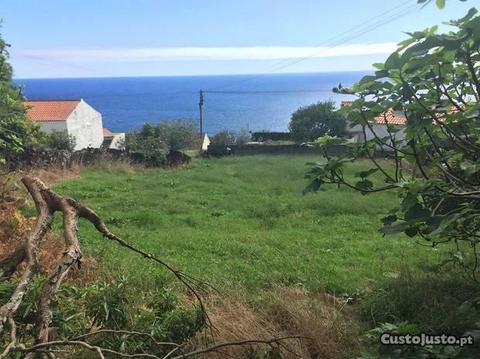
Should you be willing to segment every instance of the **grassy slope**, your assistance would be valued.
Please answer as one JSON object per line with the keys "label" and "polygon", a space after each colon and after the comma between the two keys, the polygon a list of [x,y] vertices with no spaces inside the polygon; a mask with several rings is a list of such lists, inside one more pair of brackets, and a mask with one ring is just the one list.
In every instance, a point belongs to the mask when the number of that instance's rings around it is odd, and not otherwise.
{"label": "grassy slope", "polygon": [[[239,289],[250,292],[276,284],[291,285],[301,284],[312,290],[326,289],[341,294],[376,286],[387,274],[407,267],[414,270],[439,256],[437,251],[414,244],[412,240],[401,236],[384,238],[377,232],[380,217],[397,202],[394,193],[386,193],[364,196],[350,190],[331,187],[318,194],[303,196],[301,192],[306,184],[303,174],[306,169],[305,162],[318,159],[311,156],[255,156],[204,160],[196,160],[189,168],[181,170],[144,170],[136,172],[91,168],[83,171],[80,179],[68,180],[55,188],[89,205],[107,220],[112,230],[125,239],[165,259],[188,273],[204,279],[221,288]],[[152,273],[159,274],[164,272],[99,237],[89,225],[82,223],[80,229],[81,237],[86,253],[104,260],[107,269],[132,276],[147,285],[151,284]],[[356,164],[353,173],[363,166]]]}

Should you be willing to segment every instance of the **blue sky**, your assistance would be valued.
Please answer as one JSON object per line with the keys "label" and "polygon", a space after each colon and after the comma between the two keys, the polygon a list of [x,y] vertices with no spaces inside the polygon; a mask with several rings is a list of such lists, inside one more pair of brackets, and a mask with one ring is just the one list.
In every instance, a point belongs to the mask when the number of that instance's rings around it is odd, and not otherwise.
{"label": "blue sky", "polygon": [[17,78],[143,76],[192,75],[366,70],[375,62],[381,61],[393,50],[394,44],[407,36],[401,31],[413,31],[464,15],[469,8],[478,4],[478,0],[463,2],[449,0],[445,9],[439,11],[433,4],[421,9],[415,6],[416,0],[229,0],[90,0],[75,1],[54,0],[1,0],[0,16],[3,20],[2,35],[11,45],[11,61]]}

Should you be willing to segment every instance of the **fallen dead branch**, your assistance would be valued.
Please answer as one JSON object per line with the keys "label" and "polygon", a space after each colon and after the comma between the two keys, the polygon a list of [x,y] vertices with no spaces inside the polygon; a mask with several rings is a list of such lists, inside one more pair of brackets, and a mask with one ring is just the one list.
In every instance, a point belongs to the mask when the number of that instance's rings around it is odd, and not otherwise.
{"label": "fallen dead branch", "polygon": [[[200,356],[201,355],[219,351],[224,348],[236,346],[243,346],[253,344],[270,346],[271,347],[281,347],[283,341],[293,339],[310,339],[299,336],[283,336],[285,337],[273,338],[266,340],[255,339],[218,343],[205,348],[187,352],[182,352],[182,345],[174,343],[158,343],[158,345],[173,346],[174,348],[164,356],[159,356],[148,353],[144,353],[130,354],[94,345],[82,340],[62,340],[52,341],[34,345],[30,347],[18,347],[14,350],[25,353],[30,353],[37,352],[54,347],[75,346],[84,348],[97,354],[99,358],[104,359],[104,353],[115,355],[119,357],[130,358],[177,359]],[[171,355],[177,351],[181,351],[181,353],[173,357]],[[109,331],[112,333],[125,331]]]}

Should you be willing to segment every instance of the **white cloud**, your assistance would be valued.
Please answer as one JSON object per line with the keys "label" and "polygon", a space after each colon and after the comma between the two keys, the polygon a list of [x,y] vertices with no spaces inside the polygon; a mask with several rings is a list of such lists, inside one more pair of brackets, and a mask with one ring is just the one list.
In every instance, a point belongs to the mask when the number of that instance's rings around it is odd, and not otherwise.
{"label": "white cloud", "polygon": [[19,60],[45,60],[81,63],[116,62],[145,62],[207,60],[211,61],[234,60],[264,60],[287,59],[297,59],[305,57],[319,58],[382,54],[388,54],[396,49],[396,44],[391,42],[385,43],[355,44],[327,47],[300,47],[278,46],[232,47],[181,47],[147,48],[101,49],[40,49],[30,50],[12,49],[11,54],[12,59]]}

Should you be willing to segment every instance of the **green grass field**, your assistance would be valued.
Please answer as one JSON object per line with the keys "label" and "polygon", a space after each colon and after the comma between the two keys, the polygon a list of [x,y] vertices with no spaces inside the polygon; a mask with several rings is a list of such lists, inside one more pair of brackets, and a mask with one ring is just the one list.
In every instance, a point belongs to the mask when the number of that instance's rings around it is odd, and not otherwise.
{"label": "green grass field", "polygon": [[[319,157],[300,156],[274,156],[232,157],[217,159],[196,159],[188,168],[176,170],[157,169],[151,170],[109,170],[95,167],[82,170],[80,178],[67,180],[54,188],[59,192],[71,196],[90,206],[99,213],[114,232],[125,240],[158,256],[186,272],[211,283],[221,290],[235,290],[250,293],[276,285],[291,286],[301,285],[312,291],[326,290],[341,295],[377,287],[387,278],[407,268],[413,270],[438,261],[441,252],[415,244],[412,239],[398,235],[385,238],[378,232],[381,216],[398,202],[395,193],[383,193],[365,196],[348,189],[332,187],[316,194],[302,195],[302,190],[308,182],[303,176],[307,168],[306,163]],[[167,274],[164,270],[135,256],[103,238],[88,223],[80,223],[81,241],[86,254],[103,261],[102,268],[111,273],[124,274],[148,285]],[[356,163],[351,170],[352,174],[369,164]]]}

